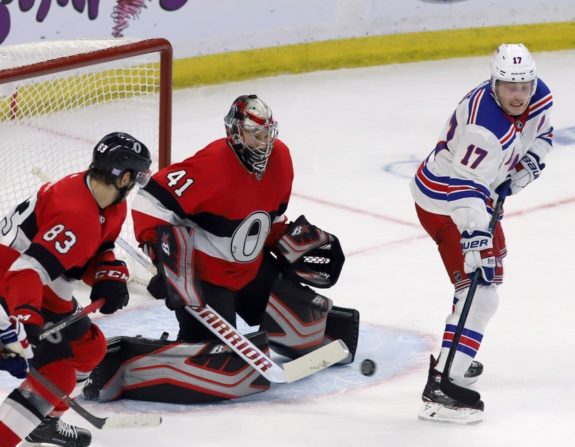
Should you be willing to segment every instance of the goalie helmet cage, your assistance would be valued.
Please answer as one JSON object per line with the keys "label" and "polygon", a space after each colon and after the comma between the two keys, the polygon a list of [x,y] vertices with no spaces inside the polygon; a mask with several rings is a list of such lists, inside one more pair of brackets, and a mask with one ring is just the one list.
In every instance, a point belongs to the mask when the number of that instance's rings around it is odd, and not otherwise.
{"label": "goalie helmet cage", "polygon": [[[94,146],[105,134],[116,131],[127,132],[144,142],[152,153],[152,171],[170,164],[171,127],[172,47],[166,39],[139,39],[117,38],[96,40],[47,41],[0,47],[0,220],[7,216],[15,205],[36,192],[40,185],[51,180],[57,180],[69,174],[86,170],[90,163]],[[144,283],[149,276],[148,272],[120,250],[116,253],[129,264],[132,278]],[[121,236],[131,243],[136,244],[129,212]],[[133,191],[128,200],[133,200]]]}

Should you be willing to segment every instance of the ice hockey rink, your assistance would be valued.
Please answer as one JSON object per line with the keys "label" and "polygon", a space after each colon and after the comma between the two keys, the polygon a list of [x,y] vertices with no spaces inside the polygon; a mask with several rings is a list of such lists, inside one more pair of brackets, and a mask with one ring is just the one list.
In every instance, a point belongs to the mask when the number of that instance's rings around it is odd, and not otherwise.
{"label": "ice hockey rink", "polygon": [[[234,402],[187,406],[124,401],[102,404],[79,401],[100,417],[116,413],[160,413],[164,423],[156,428],[97,431],[71,411],[64,420],[92,429],[94,447],[115,446],[287,446],[291,447],[406,446],[478,447],[513,446],[568,446],[575,414],[575,363],[573,274],[575,250],[575,178],[573,167],[575,144],[575,51],[535,53],[539,75],[553,90],[556,144],[540,179],[516,197],[508,198],[503,224],[507,235],[506,281],[500,289],[500,308],[489,326],[478,358],[486,368],[477,388],[486,404],[484,422],[469,427],[418,421],[420,395],[426,380],[429,354],[437,352],[445,318],[451,307],[452,290],[434,245],[418,224],[408,186],[418,162],[430,152],[446,119],[466,92],[489,76],[489,57],[471,58],[281,76],[174,92],[173,160],[182,160],[224,133],[223,118],[233,100],[241,94],[256,93],[270,105],[279,124],[279,136],[291,149],[296,175],[288,216],[294,219],[302,213],[316,225],[339,236],[347,259],[338,284],[323,293],[340,306],[357,308],[361,313],[361,332],[355,364],[331,368],[294,384],[275,384],[270,391]],[[164,329],[175,335],[176,325],[163,305],[143,294],[133,294],[128,309],[112,316],[95,317],[107,335],[138,335],[158,337]],[[373,358],[379,366],[373,377],[361,376],[358,364],[364,358]],[[17,382],[0,374],[0,399],[4,397]]]}

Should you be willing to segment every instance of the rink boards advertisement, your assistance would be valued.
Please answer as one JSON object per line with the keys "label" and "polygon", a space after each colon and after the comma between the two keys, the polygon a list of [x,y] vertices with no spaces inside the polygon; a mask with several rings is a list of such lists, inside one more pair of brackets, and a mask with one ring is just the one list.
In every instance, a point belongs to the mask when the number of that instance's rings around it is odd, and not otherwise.
{"label": "rink boards advertisement", "polygon": [[557,0],[550,2],[539,0],[509,0],[505,2],[486,2],[482,0],[263,0],[49,0],[0,0],[0,46],[36,41],[87,38],[133,37],[138,38],[165,37],[173,43],[176,57],[181,58],[236,51],[338,39],[439,30],[563,21],[575,15],[575,3],[571,0]]}

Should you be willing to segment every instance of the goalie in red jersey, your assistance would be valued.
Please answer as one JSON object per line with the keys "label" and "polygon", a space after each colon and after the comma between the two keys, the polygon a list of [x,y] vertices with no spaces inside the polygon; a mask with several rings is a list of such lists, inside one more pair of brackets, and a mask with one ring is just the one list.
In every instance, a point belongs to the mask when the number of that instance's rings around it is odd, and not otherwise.
{"label": "goalie in red jersey", "polygon": [[115,132],[103,137],[94,149],[92,163],[87,171],[70,175],[56,182],[43,185],[37,193],[22,202],[0,222],[0,368],[19,378],[27,378],[0,406],[0,447],[14,447],[25,437],[29,446],[46,442],[64,446],[84,447],[90,444],[92,435],[86,430],[68,425],[59,418],[68,407],[27,374],[31,365],[68,395],[76,386],[76,372],[90,372],[105,355],[106,342],[101,330],[86,317],[40,342],[39,337],[42,326],[56,323],[75,312],[78,304],[72,293],[79,279],[92,287],[90,298],[94,300],[102,298],[106,301],[99,311],[109,315],[127,305],[129,297],[127,288],[128,272],[126,265],[115,258],[113,248],[127,214],[126,195],[137,184],[143,186],[150,179],[150,154],[146,146],[128,134]]}
{"label": "goalie in red jersey", "polygon": [[[147,286],[153,297],[166,300],[166,305],[174,311],[179,324],[178,342],[190,343],[190,359],[183,365],[176,360],[167,368],[169,345],[167,340],[156,363],[152,350],[160,347],[152,342],[149,361],[158,366],[158,376],[143,378],[134,370],[129,383],[138,382],[138,387],[124,387],[125,397],[176,402],[208,401],[242,396],[267,389],[270,384],[253,371],[245,377],[246,364],[221,346],[215,335],[185,310],[185,304],[197,307],[208,304],[235,327],[237,314],[250,326],[259,326],[260,332],[248,335],[261,350],[269,349],[268,340],[275,351],[293,358],[301,356],[336,338],[343,339],[352,353],[345,362],[353,361],[357,340],[359,314],[355,310],[332,307],[331,301],[301,283],[317,287],[329,287],[336,282],[344,260],[337,238],[308,223],[303,215],[289,226],[284,215],[290,199],[294,169],[288,147],[277,138],[278,129],[269,106],[255,95],[244,95],[236,98],[224,120],[227,137],[215,140],[189,158],[166,167],[154,174],[147,186],[139,191],[132,208],[136,239],[157,266],[159,257],[167,258],[176,265],[183,282],[186,275],[195,275],[202,294],[194,296],[192,302],[184,302],[169,290],[172,285],[158,274]],[[194,231],[192,265],[185,266],[165,226],[183,226]],[[103,386],[115,369],[111,368],[99,381]],[[107,400],[97,388],[91,397]],[[201,353],[201,357],[193,357],[195,351]],[[133,352],[142,352],[141,346]],[[164,232],[158,237],[159,228]]]}

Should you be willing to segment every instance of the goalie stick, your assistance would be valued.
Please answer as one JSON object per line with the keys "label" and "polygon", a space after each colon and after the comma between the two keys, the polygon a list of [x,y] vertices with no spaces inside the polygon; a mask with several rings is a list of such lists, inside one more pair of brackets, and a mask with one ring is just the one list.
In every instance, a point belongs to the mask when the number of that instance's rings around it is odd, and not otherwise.
{"label": "goalie stick", "polygon": [[[456,328],[443,372],[440,384],[440,388],[442,392],[456,400],[469,405],[474,405],[479,401],[481,397],[479,393],[473,390],[457,385],[450,380],[450,372],[452,365],[464,328],[479,281],[482,272],[478,268],[473,274],[469,290]],[[494,208],[492,216],[488,227],[488,231],[493,234],[505,200],[505,195],[500,195]]]}
{"label": "goalie stick", "polygon": [[[230,324],[209,305],[196,308],[185,306],[186,310],[252,367],[268,380],[273,383],[290,383],[304,378],[322,370],[346,358],[350,351],[342,340],[335,340],[303,356],[280,365],[276,363]],[[135,248],[125,241],[119,243],[136,261],[141,263],[147,270],[155,272],[155,268],[150,261],[144,261]]]}
{"label": "goalie stick", "polygon": [[52,394],[56,397],[60,399],[96,428],[101,429],[115,429],[128,428],[151,427],[156,426],[161,424],[162,420],[161,416],[152,414],[124,415],[113,415],[106,417],[99,417],[90,412],[75,400],[61,390],[51,381],[38,372],[36,369],[31,367],[29,374]]}

